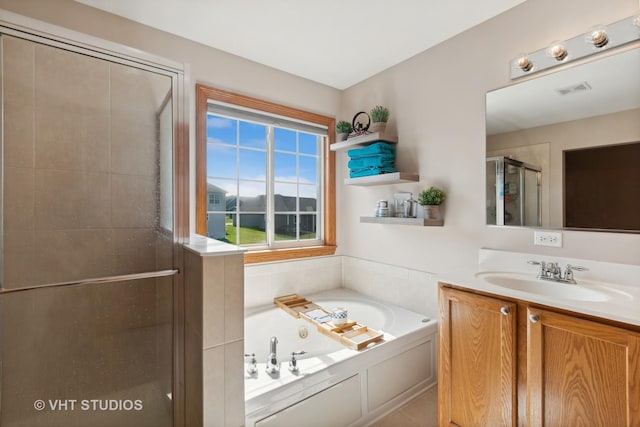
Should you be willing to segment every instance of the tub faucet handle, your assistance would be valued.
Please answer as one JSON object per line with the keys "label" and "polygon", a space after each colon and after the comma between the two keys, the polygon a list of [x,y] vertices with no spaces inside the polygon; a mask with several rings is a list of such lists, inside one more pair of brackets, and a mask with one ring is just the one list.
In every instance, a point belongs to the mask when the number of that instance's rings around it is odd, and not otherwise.
{"label": "tub faucet handle", "polygon": [[289,367],[288,369],[292,372],[298,372],[298,369],[296,356],[306,354],[306,351],[298,351],[296,352],[292,352],[291,354],[291,358],[289,362]]}
{"label": "tub faucet handle", "polygon": [[245,358],[252,358],[248,361],[247,365],[247,369],[246,370],[249,375],[255,375],[257,372],[257,361],[255,357],[255,353],[252,353],[248,354],[244,354]]}

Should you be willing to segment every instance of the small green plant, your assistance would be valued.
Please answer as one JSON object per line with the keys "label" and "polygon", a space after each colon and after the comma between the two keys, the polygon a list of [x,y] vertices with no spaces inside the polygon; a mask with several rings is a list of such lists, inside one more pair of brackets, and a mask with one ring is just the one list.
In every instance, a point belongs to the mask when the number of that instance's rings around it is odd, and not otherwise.
{"label": "small green plant", "polygon": [[446,197],[446,193],[439,189],[432,186],[428,189],[422,191],[418,194],[418,198],[417,200],[419,204],[423,206],[428,205],[439,205],[444,202]]}
{"label": "small green plant", "polygon": [[343,120],[339,121],[336,125],[336,132],[339,133],[348,133],[352,132],[353,129],[351,123]]}
{"label": "small green plant", "polygon": [[378,105],[379,106],[375,106],[370,112],[370,115],[372,122],[376,123],[377,122],[382,122],[386,123],[388,121],[389,115],[389,110],[385,107]]}

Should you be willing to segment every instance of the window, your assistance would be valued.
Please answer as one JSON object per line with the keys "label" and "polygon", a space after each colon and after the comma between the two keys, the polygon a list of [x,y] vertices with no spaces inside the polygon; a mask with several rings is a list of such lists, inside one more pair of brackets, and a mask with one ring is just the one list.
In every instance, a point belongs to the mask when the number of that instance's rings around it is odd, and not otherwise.
{"label": "window", "polygon": [[197,89],[197,232],[212,238],[248,247],[245,262],[256,262],[332,254],[335,250],[335,212],[334,155],[328,148],[335,123],[334,119],[199,85]]}

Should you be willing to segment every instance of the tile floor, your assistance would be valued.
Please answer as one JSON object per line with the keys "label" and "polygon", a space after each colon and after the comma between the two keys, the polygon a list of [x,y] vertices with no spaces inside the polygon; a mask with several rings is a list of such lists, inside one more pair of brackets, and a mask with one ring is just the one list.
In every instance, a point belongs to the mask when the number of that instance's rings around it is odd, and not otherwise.
{"label": "tile floor", "polygon": [[420,395],[403,406],[373,424],[372,427],[438,427],[437,410],[437,386]]}

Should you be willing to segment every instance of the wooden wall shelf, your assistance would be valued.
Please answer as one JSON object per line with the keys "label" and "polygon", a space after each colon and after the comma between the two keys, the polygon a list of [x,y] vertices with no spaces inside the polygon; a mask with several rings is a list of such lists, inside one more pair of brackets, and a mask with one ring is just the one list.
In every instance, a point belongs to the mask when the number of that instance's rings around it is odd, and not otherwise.
{"label": "wooden wall shelf", "polygon": [[391,224],[403,225],[424,226],[444,226],[444,220],[438,220],[422,218],[411,218],[389,217],[365,217],[363,216],[359,218],[361,223]]}

